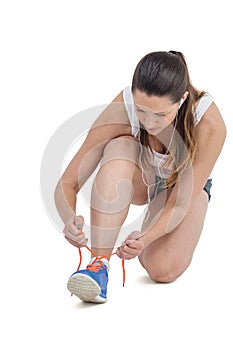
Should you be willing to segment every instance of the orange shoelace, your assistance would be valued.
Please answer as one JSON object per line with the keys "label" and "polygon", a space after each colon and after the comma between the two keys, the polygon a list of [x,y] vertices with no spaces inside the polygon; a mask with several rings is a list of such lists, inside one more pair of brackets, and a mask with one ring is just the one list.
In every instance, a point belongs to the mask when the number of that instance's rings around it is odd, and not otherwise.
{"label": "orange shoelace", "polygon": [[[92,263],[87,266],[87,269],[92,272],[97,272],[104,266],[105,266],[101,259],[106,258],[108,258],[116,254],[116,252],[112,253],[102,256],[97,256],[93,251],[93,250],[86,245],[82,246],[85,247],[95,258],[92,262]],[[78,272],[80,268],[82,263],[82,254],[81,249],[82,248],[78,247],[79,253],[79,262],[77,270]],[[125,284],[125,268],[124,261],[122,258],[122,263],[123,281],[123,288]],[[97,262],[100,263],[97,265],[93,265]]]}

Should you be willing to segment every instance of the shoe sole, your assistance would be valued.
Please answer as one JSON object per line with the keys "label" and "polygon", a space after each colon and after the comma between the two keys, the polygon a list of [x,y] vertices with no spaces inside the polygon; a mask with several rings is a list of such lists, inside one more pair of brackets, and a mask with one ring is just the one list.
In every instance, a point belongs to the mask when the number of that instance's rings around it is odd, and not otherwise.
{"label": "shoe sole", "polygon": [[107,299],[100,296],[99,294],[101,293],[101,289],[97,282],[92,279],[92,278],[85,274],[78,273],[73,276],[71,276],[67,284],[67,287],[70,292],[78,297],[82,300],[86,302],[97,303],[104,303],[108,300]]}

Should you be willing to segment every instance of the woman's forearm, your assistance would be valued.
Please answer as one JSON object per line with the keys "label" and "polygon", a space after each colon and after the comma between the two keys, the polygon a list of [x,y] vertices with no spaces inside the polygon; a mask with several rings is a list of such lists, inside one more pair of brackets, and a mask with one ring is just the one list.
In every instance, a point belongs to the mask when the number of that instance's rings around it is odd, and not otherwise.
{"label": "woman's forearm", "polygon": [[164,206],[158,214],[151,221],[142,234],[144,235],[140,238],[144,243],[146,247],[155,240],[164,235],[173,232],[178,226],[189,212],[190,210],[190,205],[195,199],[197,193],[193,194],[193,173],[191,168],[188,168],[180,175],[176,184],[172,189],[170,194]]}
{"label": "woman's forearm", "polygon": [[77,193],[76,191],[71,185],[64,183],[60,180],[57,185],[55,191],[54,196],[56,207],[60,216],[64,223],[66,223],[69,218],[75,215],[76,215],[76,199]]}
{"label": "woman's forearm", "polygon": [[177,206],[173,206],[175,207],[164,208],[164,209],[160,216],[155,221],[151,223],[149,227],[142,233],[144,235],[139,239],[144,242],[145,247],[147,246],[155,240],[161,237],[166,234],[170,233],[175,230],[176,227],[180,224],[184,217],[187,213],[187,209],[183,207]]}

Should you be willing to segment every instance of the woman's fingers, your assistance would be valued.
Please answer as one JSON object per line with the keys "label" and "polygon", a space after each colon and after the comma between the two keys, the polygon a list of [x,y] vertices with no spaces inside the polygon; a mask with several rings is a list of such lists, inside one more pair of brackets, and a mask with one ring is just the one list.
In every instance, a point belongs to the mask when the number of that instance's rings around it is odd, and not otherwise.
{"label": "woman's fingers", "polygon": [[117,249],[117,255],[122,259],[126,259],[128,260],[134,258],[139,255],[140,255],[144,247],[144,243],[139,240],[131,239],[127,238],[125,242],[123,242],[121,246]]}
{"label": "woman's fingers", "polygon": [[74,223],[76,227],[80,230],[82,230],[84,224],[84,220],[83,216],[79,215],[80,216],[75,216],[74,219]]}
{"label": "woman's fingers", "polygon": [[77,247],[80,247],[86,244],[87,242],[87,240],[83,231],[82,232],[82,228],[84,224],[84,220],[82,216],[75,216],[73,217],[72,217],[66,222],[65,227],[63,232],[68,242]]}

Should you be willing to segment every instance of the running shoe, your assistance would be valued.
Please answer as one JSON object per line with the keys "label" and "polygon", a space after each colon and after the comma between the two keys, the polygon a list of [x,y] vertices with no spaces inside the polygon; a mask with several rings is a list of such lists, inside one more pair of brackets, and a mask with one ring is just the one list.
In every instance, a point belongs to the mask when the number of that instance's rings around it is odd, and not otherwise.
{"label": "running shoe", "polygon": [[86,269],[77,271],[72,274],[67,283],[67,287],[70,292],[78,297],[82,300],[86,302],[95,303],[105,303],[107,300],[107,291],[108,277],[109,263],[107,259],[103,258],[102,259],[98,258],[92,258],[89,264]]}

